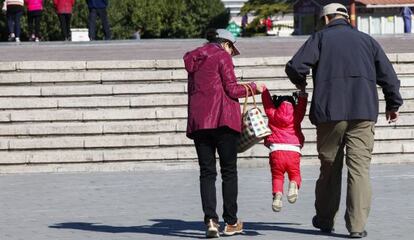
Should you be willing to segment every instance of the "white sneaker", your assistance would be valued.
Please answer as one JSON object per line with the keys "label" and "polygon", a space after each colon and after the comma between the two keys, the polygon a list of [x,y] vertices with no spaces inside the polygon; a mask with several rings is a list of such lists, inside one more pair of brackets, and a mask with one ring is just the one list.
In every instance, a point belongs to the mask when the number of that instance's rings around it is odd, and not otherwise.
{"label": "white sneaker", "polygon": [[296,182],[292,181],[289,184],[288,193],[287,198],[289,203],[295,203],[298,197],[298,187]]}
{"label": "white sneaker", "polygon": [[282,193],[279,192],[274,195],[272,204],[272,208],[274,212],[280,212],[282,208],[283,204],[282,203]]}
{"label": "white sneaker", "polygon": [[16,42],[20,42],[20,38],[16,37],[15,40]]}
{"label": "white sneaker", "polygon": [[207,224],[206,237],[209,238],[218,238],[219,236],[219,224],[218,224],[212,220],[211,218]]}

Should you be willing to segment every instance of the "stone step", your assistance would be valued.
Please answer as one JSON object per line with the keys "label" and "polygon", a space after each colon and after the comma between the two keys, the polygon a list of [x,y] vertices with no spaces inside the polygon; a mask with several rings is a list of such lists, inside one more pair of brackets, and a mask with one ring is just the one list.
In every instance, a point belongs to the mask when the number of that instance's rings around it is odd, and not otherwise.
{"label": "stone step", "polygon": [[[150,84],[146,83],[126,84],[105,84],[83,85],[57,86],[52,85],[44,86],[2,86],[0,89],[0,99],[6,98],[33,97],[40,97],[44,98],[51,97],[89,97],[104,96],[127,95],[138,95],[143,98],[148,95],[148,98],[153,98],[156,96],[164,97],[173,94],[183,94],[183,96],[187,96],[187,82],[154,82]],[[287,79],[280,79],[276,80],[272,79],[269,79],[260,81],[265,83],[272,94],[281,95],[289,95],[291,92],[296,91],[293,85]],[[411,79],[406,79],[402,78],[402,84],[406,86],[401,87],[401,93],[404,99],[414,98],[414,87],[408,86],[414,82],[414,77]],[[312,96],[312,83],[309,81],[308,89],[309,95],[310,93],[309,100]],[[383,99],[382,89],[378,88],[378,94],[380,99]],[[240,83],[245,83],[249,81],[240,81]],[[260,100],[260,95],[255,97]]]}
{"label": "stone step", "polygon": [[[195,148],[190,145],[186,146],[174,147],[150,148],[137,147],[127,148],[101,149],[80,150],[76,149],[37,150],[19,151],[6,151],[0,150],[1,157],[0,164],[17,164],[40,163],[69,163],[92,162],[119,161],[152,161],[175,160],[193,160],[197,158]],[[390,154],[414,154],[414,140],[401,140],[397,142],[393,141],[379,141],[375,143],[373,155]],[[269,150],[262,145],[257,145],[243,153],[239,154],[239,158],[268,158]],[[312,157],[316,158],[317,155],[315,143],[309,143],[304,146],[303,153],[306,157]]]}
{"label": "stone step", "polygon": [[[135,70],[137,69],[115,70],[108,69],[106,70],[97,70],[85,71],[81,70],[73,71],[58,71],[52,72],[48,71],[42,72],[38,71],[28,72],[0,72],[0,84],[12,85],[21,84],[37,84],[56,83],[60,84],[65,83],[92,83],[121,82],[137,82],[160,81],[187,80],[187,72],[183,69],[157,69],[151,70],[143,69]],[[236,68],[235,71],[237,77],[244,80],[254,79],[275,78],[286,78],[284,67],[280,66],[276,67],[251,66],[253,67],[244,67]],[[413,79],[414,71],[414,64],[396,64],[394,67],[397,74],[402,78]]]}
{"label": "stone step", "polygon": [[[0,110],[13,109],[46,109],[85,108],[104,108],[125,107],[129,107],[133,108],[138,107],[158,107],[162,106],[179,107],[179,106],[186,107],[188,99],[187,94],[184,94],[184,89],[182,89],[180,85],[171,85],[171,93],[142,95],[136,96],[127,96],[123,95],[111,96],[99,96],[77,97],[6,97],[0,98]],[[414,111],[413,99],[406,95],[414,95],[414,91],[406,91],[402,91],[402,97],[405,99],[404,104],[401,109],[401,112],[410,112]],[[383,100],[383,95],[379,92],[380,100],[380,109],[385,109],[385,103]],[[262,108],[261,99],[260,95],[256,95],[255,98],[260,107]],[[244,99],[240,99],[240,103],[244,103]],[[250,103],[254,102],[250,97],[249,102]],[[155,90],[155,87],[146,89]],[[309,96],[309,103],[312,97],[313,96]],[[180,90],[182,94],[177,94]],[[125,88],[125,94],[127,91]],[[118,89],[117,91],[122,91]]]}
{"label": "stone step", "polygon": [[0,136],[39,136],[62,135],[66,136],[81,135],[91,135],[114,134],[160,133],[164,133],[185,132],[186,124],[186,119],[173,120],[149,120],[127,121],[120,121],[110,122],[106,121],[94,122],[59,122],[37,123],[0,124]]}
{"label": "stone step", "polygon": [[[118,108],[96,109],[74,109],[70,110],[64,109],[39,110],[35,109],[0,111],[0,123],[29,122],[76,122],[81,121],[85,122],[94,121],[111,121],[146,120],[187,119],[187,109],[184,107],[156,107],[154,108],[126,108],[122,109]],[[410,112],[401,112],[400,118],[397,124],[399,126],[414,126],[414,116],[411,110]],[[378,120],[379,125],[387,125],[389,124],[385,121],[384,108],[380,108],[380,114]],[[308,117],[305,117],[302,123],[302,128],[313,128]]]}
{"label": "stone step", "polygon": [[[0,174],[16,174],[42,172],[54,173],[73,172],[106,172],[137,171],[160,170],[166,171],[170,170],[199,169],[198,164],[196,160],[169,160],[156,161],[117,161],[95,162],[60,163],[48,163],[44,164],[40,163],[18,164],[1,165],[0,170]],[[414,154],[378,154],[372,156],[372,164],[379,164],[388,163],[397,164],[402,164],[413,163]],[[238,157],[238,164],[239,168],[255,168],[260,167],[268,168],[268,161],[267,157],[245,158]],[[319,160],[315,157],[301,157],[301,165],[319,165]]]}
{"label": "stone step", "polygon": [[[110,61],[35,61],[13,62],[3,62],[0,68],[0,71],[14,71],[18,70],[20,71],[37,70],[35,71],[44,70],[94,70],[117,69],[159,69],[182,68],[184,67],[182,59],[173,59],[169,60],[116,60]],[[292,57],[256,57],[254,58],[234,58],[233,60],[235,67],[250,66],[256,66],[260,65],[269,66],[284,66]],[[391,62],[401,64],[414,63],[412,53],[389,53],[387,55]]]}
{"label": "stone step", "polygon": [[[119,148],[142,147],[165,147],[174,146],[179,147],[184,146],[193,145],[193,141],[185,136],[185,132],[175,133],[167,132],[159,132],[153,131],[149,133],[136,133],[103,135],[94,134],[96,135],[76,136],[69,135],[61,136],[47,136],[43,135],[40,137],[28,136],[24,137],[20,136],[14,136],[0,137],[0,150],[20,150],[43,149],[80,149],[103,148]],[[411,140],[414,135],[414,130],[405,128],[394,129],[390,128],[377,128],[375,139],[378,141]],[[304,130],[306,142],[305,145],[316,142],[316,130]]]}
{"label": "stone step", "polygon": [[[8,141],[15,138],[23,141],[25,137],[48,137],[43,140],[58,136],[64,136],[69,138],[73,136],[109,136],[123,134],[151,134],[156,135],[163,134],[167,134],[166,139],[171,135],[173,140],[176,139],[185,138],[186,124],[186,119],[168,120],[146,120],[111,122],[104,121],[94,122],[64,122],[36,123],[2,124],[0,124],[0,141],[3,141],[3,146],[9,146]],[[412,127],[402,127],[399,125],[384,125],[376,124],[376,140],[399,139],[407,139],[414,138],[414,133]],[[311,142],[316,141],[316,132],[313,126],[310,128],[303,128],[306,141]]]}

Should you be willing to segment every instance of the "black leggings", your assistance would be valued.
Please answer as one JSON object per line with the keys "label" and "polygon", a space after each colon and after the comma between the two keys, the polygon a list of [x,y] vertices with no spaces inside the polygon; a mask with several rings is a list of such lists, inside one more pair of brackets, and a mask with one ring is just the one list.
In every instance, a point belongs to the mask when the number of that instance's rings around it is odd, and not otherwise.
{"label": "black leggings", "polygon": [[[42,10],[37,10],[35,11],[29,11],[28,14],[28,26],[29,34],[34,35],[36,36],[34,37],[39,37],[40,35],[40,23],[42,12]],[[33,24],[34,26],[34,32],[33,29]]]}
{"label": "black leggings", "polygon": [[58,17],[60,22],[62,34],[63,35],[65,40],[68,40],[70,36],[71,20],[71,18],[72,14],[68,13],[61,13],[63,14],[58,14]]}
{"label": "black leggings", "polygon": [[210,218],[218,222],[218,216],[216,212],[216,192],[215,183],[217,174],[216,167],[216,158],[215,154],[217,149],[220,161],[222,183],[223,205],[223,218],[226,223],[231,224],[235,224],[237,221],[237,202],[238,188],[237,165],[237,145],[240,135],[239,133],[226,127],[221,127],[223,128],[196,131],[194,134],[194,140],[200,168],[200,189],[202,201],[202,205],[204,214],[204,221],[207,223]]}

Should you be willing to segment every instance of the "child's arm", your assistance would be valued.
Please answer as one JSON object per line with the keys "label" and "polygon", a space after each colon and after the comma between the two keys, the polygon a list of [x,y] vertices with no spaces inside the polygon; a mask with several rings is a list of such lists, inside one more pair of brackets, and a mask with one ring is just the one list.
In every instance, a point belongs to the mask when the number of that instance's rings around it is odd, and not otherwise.
{"label": "child's arm", "polygon": [[302,91],[298,93],[298,104],[295,108],[295,121],[296,123],[300,123],[302,122],[306,112],[307,103],[308,95],[306,92]]}
{"label": "child's arm", "polygon": [[270,118],[273,116],[274,112],[275,111],[274,106],[269,90],[265,87],[264,86],[263,91],[261,97],[262,97],[262,101],[266,115]]}

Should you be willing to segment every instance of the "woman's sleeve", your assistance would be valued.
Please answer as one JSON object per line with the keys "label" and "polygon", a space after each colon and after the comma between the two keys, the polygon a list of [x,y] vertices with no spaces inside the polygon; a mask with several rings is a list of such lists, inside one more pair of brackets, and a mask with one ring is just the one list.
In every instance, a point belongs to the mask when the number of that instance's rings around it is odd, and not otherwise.
{"label": "woman's sleeve", "polygon": [[[242,85],[237,83],[237,79],[235,75],[233,62],[230,55],[226,53],[222,54],[219,58],[219,73],[222,80],[223,87],[228,96],[232,98],[240,98],[245,97],[246,93],[245,89]],[[252,94],[257,94],[256,85],[256,84],[252,82],[248,84],[252,87],[254,93]],[[249,92],[249,97],[251,94],[249,90]]]}

